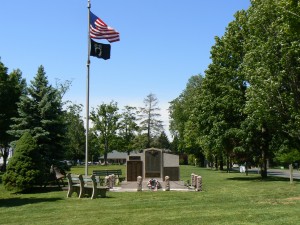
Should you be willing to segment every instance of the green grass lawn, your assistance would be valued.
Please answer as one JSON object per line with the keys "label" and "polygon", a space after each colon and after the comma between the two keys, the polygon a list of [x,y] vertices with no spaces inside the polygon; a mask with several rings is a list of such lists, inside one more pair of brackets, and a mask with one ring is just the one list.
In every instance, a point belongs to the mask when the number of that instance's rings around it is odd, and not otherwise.
{"label": "green grass lawn", "polygon": [[[107,192],[107,198],[91,199],[79,199],[74,196],[66,199],[66,191],[49,191],[48,189],[41,193],[29,194],[17,194],[6,191],[0,183],[0,224],[44,224],[65,224],[139,224],[168,224],[172,225],[177,224],[272,224],[300,224],[300,183],[296,181],[291,185],[287,179],[279,178],[270,178],[263,182],[257,174],[251,174],[229,173],[190,166],[181,166],[180,171],[182,180],[188,180],[192,172],[202,176],[203,180],[203,192],[178,192],[174,191],[166,192],[162,191],[154,192],[147,191],[139,192]],[[84,173],[84,167],[76,167],[72,169],[73,173]],[[114,168],[121,168],[125,174],[125,166],[114,166]],[[89,173],[95,168],[91,166]]]}

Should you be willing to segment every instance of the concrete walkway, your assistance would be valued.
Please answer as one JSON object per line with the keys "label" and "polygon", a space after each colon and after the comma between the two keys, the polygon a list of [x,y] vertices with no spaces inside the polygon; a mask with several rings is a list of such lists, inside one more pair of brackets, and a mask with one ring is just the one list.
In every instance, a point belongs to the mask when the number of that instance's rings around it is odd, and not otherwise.
{"label": "concrete walkway", "polygon": [[[123,192],[136,192],[137,190],[137,182],[135,181],[132,182],[122,181],[120,186],[119,187],[115,187],[112,189],[110,189],[110,191]],[[183,181],[170,181],[170,191],[196,191],[186,186],[185,186]],[[150,190],[147,185],[148,183],[148,181],[143,181],[142,186],[142,191],[152,191],[154,190]],[[160,185],[161,183],[161,188],[160,188],[156,191],[165,191],[165,184],[163,181],[159,181]]]}

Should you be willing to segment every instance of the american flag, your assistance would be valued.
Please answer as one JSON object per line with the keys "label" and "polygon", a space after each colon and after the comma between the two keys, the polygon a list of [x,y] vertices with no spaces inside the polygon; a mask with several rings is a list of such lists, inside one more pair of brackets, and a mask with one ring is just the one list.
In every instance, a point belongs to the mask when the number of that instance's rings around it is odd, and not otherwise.
{"label": "american flag", "polygon": [[107,39],[110,43],[115,42],[120,40],[119,32],[118,32],[114,29],[110,27],[104,22],[99,18],[91,12],[90,13],[90,37],[96,39]]}

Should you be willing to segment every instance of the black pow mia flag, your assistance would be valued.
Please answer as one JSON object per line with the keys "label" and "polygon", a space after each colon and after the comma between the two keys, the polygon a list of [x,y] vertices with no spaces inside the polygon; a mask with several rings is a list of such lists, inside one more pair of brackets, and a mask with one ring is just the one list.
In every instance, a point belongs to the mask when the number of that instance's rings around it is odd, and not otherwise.
{"label": "black pow mia flag", "polygon": [[93,56],[99,58],[103,58],[105,60],[110,59],[110,54],[111,46],[110,44],[106,44],[98,43],[94,41],[91,38],[91,45],[90,52],[90,56]]}

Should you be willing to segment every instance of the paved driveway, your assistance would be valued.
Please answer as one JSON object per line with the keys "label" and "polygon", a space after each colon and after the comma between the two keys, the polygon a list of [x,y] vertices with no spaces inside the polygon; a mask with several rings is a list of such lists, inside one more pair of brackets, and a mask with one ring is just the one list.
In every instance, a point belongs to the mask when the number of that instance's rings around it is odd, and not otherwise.
{"label": "paved driveway", "polygon": [[[268,169],[268,176],[276,176],[288,178],[290,177],[290,173],[289,170],[285,169]],[[298,171],[294,169],[293,172],[293,179],[299,179],[300,181],[300,171]]]}
{"label": "paved driveway", "polygon": [[[268,169],[268,176],[274,176],[288,178],[290,177],[290,173],[288,169]],[[300,180],[300,171],[296,169],[294,169],[293,172],[293,179],[295,179]],[[252,173],[258,173],[258,169],[257,168],[254,168],[247,170]]]}

